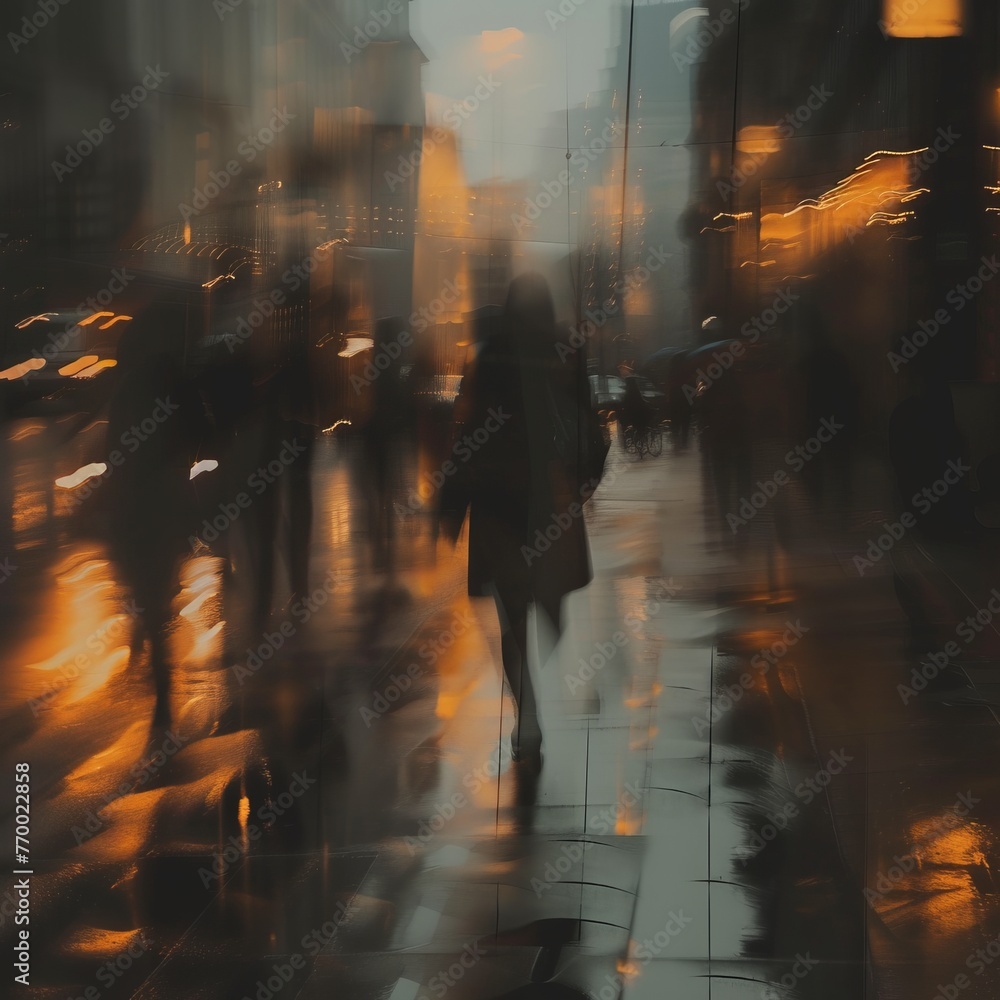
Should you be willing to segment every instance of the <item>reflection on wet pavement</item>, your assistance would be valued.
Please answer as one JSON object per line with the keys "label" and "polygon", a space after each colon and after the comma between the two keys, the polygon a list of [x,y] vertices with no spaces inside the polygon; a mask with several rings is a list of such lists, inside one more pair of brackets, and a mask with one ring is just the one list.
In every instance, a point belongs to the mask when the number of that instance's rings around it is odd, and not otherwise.
{"label": "reflection on wet pavement", "polygon": [[[768,988],[783,996],[859,995],[867,976],[865,925],[880,921],[866,945],[885,970],[915,962],[931,936],[937,954],[950,953],[987,919],[991,847],[987,814],[972,812],[949,827],[887,811],[898,841],[870,827],[866,863],[892,866],[892,853],[913,858],[910,869],[867,901],[831,806],[834,793],[844,798],[847,823],[875,815],[859,776],[876,781],[852,733],[825,759],[806,689],[828,679],[823,605],[768,591],[766,565],[737,565],[707,551],[696,492],[698,456],[680,453],[629,467],[597,490],[590,512],[596,579],[568,601],[569,627],[538,675],[546,762],[537,782],[509,758],[513,707],[500,679],[497,624],[480,602],[463,596],[463,547],[426,564],[427,537],[416,533],[400,549],[397,579],[406,601],[386,606],[353,567],[366,557],[349,532],[317,539],[313,564],[338,568],[327,599],[307,613],[278,608],[259,637],[235,625],[247,608],[223,598],[224,561],[202,555],[184,561],[172,607],[176,721],[171,731],[149,731],[153,695],[124,595],[100,549],[67,543],[62,561],[37,577],[38,604],[26,604],[23,642],[13,635],[5,712],[22,734],[6,754],[35,760],[34,903],[46,978],[54,989],[84,991],[107,961],[135,953],[121,977],[136,996],[242,996],[281,985],[299,996],[529,996],[578,996],[747,995]],[[330,442],[317,457],[317,509],[322,520],[346,473],[342,451]],[[736,587],[738,600],[720,603],[717,594]]]}

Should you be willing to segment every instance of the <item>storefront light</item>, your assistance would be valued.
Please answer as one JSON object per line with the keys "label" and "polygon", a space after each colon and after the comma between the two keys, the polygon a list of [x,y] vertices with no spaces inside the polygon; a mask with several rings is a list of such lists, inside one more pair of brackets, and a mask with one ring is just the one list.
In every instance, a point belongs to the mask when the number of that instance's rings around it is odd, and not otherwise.
{"label": "storefront light", "polygon": [[338,352],[338,356],[345,358],[349,358],[365,351],[373,348],[374,344],[372,338],[362,335],[351,335],[346,338],[346,343],[344,348]]}
{"label": "storefront light", "polygon": [[883,0],[883,16],[878,25],[885,37],[910,38],[936,38],[961,36],[964,29],[964,0]]}
{"label": "storefront light", "polygon": [[773,125],[766,125],[762,126],[747,126],[741,129],[737,135],[736,146],[737,152],[752,154],[771,154],[780,151],[780,134],[777,127]]}

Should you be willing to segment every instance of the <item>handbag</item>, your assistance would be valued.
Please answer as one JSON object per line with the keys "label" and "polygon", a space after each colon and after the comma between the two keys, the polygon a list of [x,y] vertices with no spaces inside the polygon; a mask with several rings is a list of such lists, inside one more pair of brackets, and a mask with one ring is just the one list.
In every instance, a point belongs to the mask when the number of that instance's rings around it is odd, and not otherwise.
{"label": "handbag", "polygon": [[551,382],[546,382],[546,394],[549,413],[553,429],[552,442],[555,456],[564,466],[579,490],[586,484],[595,487],[602,477],[610,445],[609,438],[605,433],[591,403],[589,383],[583,382],[579,388],[586,387],[586,400],[575,401],[575,405],[560,405],[553,390]]}

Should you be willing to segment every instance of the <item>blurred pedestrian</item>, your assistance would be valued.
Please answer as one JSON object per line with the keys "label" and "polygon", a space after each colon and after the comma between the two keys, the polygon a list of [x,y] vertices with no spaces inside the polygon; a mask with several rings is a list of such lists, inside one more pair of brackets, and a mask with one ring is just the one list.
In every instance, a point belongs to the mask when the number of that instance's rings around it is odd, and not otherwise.
{"label": "blurred pedestrian", "polygon": [[110,400],[107,437],[109,454],[120,453],[124,457],[105,485],[111,516],[109,548],[140,613],[132,649],[141,651],[148,640],[155,695],[153,726],[167,728],[171,723],[171,669],[168,640],[171,601],[177,589],[177,570],[196,516],[190,471],[209,426],[199,393],[182,371],[179,355],[184,330],[174,317],[152,313],[136,318],[119,343],[116,387]]}
{"label": "blurred pedestrian", "polygon": [[512,756],[527,763],[536,774],[541,767],[542,734],[528,664],[528,613],[532,603],[543,612],[559,635],[562,627],[562,598],[592,580],[582,505],[595,487],[605,453],[591,444],[601,433],[591,406],[583,353],[570,349],[558,338],[552,296],[546,281],[538,274],[525,274],[512,281],[497,331],[485,339],[463,380],[456,406],[455,451],[457,470],[445,486],[442,502],[445,531],[455,539],[469,510],[468,595],[493,597],[500,621],[503,666],[515,705],[516,717],[511,737]]}

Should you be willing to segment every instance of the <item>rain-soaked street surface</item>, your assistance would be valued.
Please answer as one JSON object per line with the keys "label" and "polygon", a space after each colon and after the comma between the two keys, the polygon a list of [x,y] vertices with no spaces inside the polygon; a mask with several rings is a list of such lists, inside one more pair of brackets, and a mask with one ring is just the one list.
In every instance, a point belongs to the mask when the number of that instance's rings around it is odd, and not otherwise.
{"label": "rain-soaked street surface", "polygon": [[[136,618],[101,545],[72,535],[57,503],[50,517],[29,434],[18,435],[17,582],[5,624],[4,769],[29,762],[32,794],[33,997],[349,997],[914,997],[965,974],[961,996],[996,996],[994,848],[997,720],[992,706],[951,704],[918,692],[905,706],[896,690],[906,679],[901,618],[885,571],[859,581],[849,561],[882,515],[875,508],[835,533],[814,531],[816,513],[793,483],[779,510],[762,510],[738,555],[702,495],[702,458],[696,447],[637,462],[613,446],[603,482],[586,510],[596,579],[570,597],[566,633],[539,673],[545,760],[531,809],[510,755],[511,704],[501,688],[496,619],[464,593],[464,550],[435,545],[420,515],[398,513],[399,558],[391,583],[369,573],[370,549],[346,447],[327,436],[316,458],[312,596],[272,614],[260,635],[222,629],[221,560],[204,555],[185,562],[170,624],[177,665],[175,725],[150,743],[151,684],[140,654],[129,654]],[[12,880],[5,889],[2,934],[10,948],[17,895]]]}

